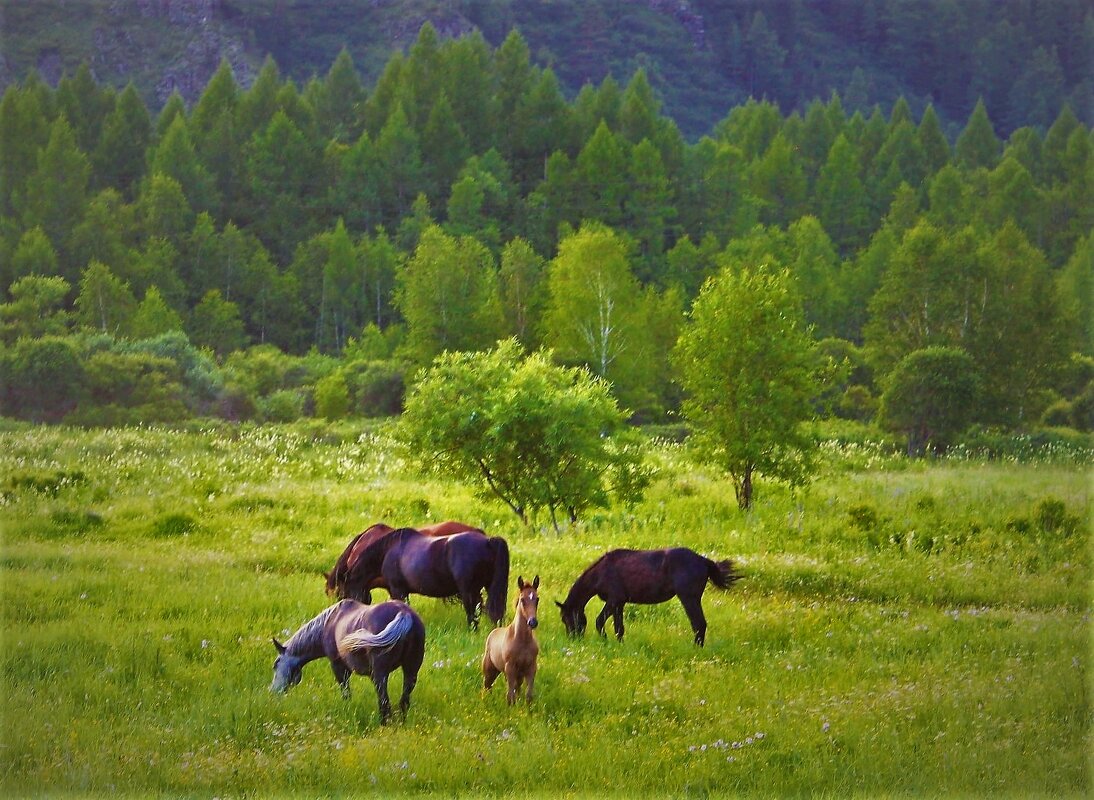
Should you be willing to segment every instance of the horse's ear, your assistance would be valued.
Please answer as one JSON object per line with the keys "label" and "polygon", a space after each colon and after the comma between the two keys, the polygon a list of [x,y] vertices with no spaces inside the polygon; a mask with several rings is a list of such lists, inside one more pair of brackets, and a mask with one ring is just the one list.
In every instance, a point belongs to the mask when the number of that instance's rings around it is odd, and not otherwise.
{"label": "horse's ear", "polygon": [[518,576],[517,583],[518,589],[523,590],[525,586],[522,576]]}
{"label": "horse's ear", "polygon": [[536,575],[533,580],[532,585],[533,589],[538,589],[540,583],[540,579],[538,575]]}
{"label": "horse's ear", "polygon": [[280,643],[274,638],[272,638],[273,644],[279,654],[285,654],[286,650],[285,646]]}

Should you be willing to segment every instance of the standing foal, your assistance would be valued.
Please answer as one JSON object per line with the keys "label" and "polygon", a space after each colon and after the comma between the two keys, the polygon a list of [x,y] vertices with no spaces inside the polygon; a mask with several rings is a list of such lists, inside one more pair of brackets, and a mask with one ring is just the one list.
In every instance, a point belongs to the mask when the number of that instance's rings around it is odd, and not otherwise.
{"label": "standing foal", "polygon": [[511,705],[515,703],[522,681],[527,682],[526,701],[532,702],[534,680],[537,669],[538,645],[532,632],[537,626],[539,575],[528,585],[518,576],[517,584],[519,591],[514,619],[509,627],[493,629],[488,635],[482,666],[484,678],[484,690],[490,689],[498,676],[504,672],[508,685],[507,701]]}

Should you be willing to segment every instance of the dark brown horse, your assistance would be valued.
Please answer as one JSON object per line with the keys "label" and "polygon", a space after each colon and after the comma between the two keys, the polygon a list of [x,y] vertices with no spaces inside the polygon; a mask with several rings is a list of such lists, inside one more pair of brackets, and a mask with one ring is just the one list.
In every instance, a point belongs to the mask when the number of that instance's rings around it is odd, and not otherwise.
{"label": "dark brown horse", "polygon": [[469,625],[477,629],[478,608],[482,603],[483,588],[489,595],[484,610],[495,625],[500,623],[505,612],[509,567],[509,552],[507,542],[502,537],[488,537],[480,531],[469,531],[441,537],[426,536],[414,529],[404,528],[380,537],[364,548],[357,560],[352,580],[367,587],[379,577],[383,578],[393,598],[404,600],[412,593],[439,598],[458,597],[463,604]]}
{"label": "dark brown horse", "polygon": [[680,599],[695,634],[695,644],[704,645],[707,625],[700,600],[708,581],[725,590],[741,576],[733,571],[733,563],[729,560],[714,562],[686,548],[669,548],[660,550],[637,550],[617,549],[608,552],[586,569],[573,585],[564,602],[558,604],[566,630],[571,635],[583,634],[587,624],[584,608],[595,594],[606,603],[596,620],[596,629],[603,636],[607,616],[612,616],[617,638],[621,641],[624,635],[623,612],[625,603],[652,604],[666,602],[675,596]]}
{"label": "dark brown horse", "polygon": [[[386,583],[381,575],[369,585],[363,585],[356,578],[356,566],[362,552],[370,544],[395,529],[384,523],[376,523],[357,535],[342,552],[331,571],[325,573],[327,594],[332,597],[355,599],[365,603],[371,603],[371,589],[378,588],[388,589]],[[468,531],[480,531],[472,526],[462,522],[448,520],[416,529],[427,536],[445,536]]]}
{"label": "dark brown horse", "polygon": [[353,673],[371,676],[377,692],[382,723],[386,724],[392,713],[387,687],[388,677],[395,669],[403,669],[403,689],[400,704],[401,713],[405,716],[424,656],[425,628],[419,616],[405,603],[394,601],[368,606],[353,600],[342,600],[326,609],[302,627],[283,645],[274,638],[273,643],[277,651],[271,691],[283,693],[300,682],[303,665],[326,655],[346,700],[350,697],[349,680]]}

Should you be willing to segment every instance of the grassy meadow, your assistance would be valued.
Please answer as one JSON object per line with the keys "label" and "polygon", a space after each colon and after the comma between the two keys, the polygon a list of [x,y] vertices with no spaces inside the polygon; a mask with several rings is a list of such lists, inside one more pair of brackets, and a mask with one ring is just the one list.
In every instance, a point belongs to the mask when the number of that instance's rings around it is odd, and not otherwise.
{"label": "grassy meadow", "polygon": [[[1090,462],[1047,456],[1022,464],[965,459],[912,464],[870,446],[828,446],[825,471],[809,490],[795,495],[761,482],[755,511],[742,515],[727,484],[687,463],[676,445],[657,445],[658,477],[641,506],[595,513],[565,533],[523,529],[515,517],[458,485],[419,480],[379,433],[256,427],[177,431],[153,428],[96,431],[12,426],[0,430],[0,594],[2,598],[0,796],[347,796],[405,794],[513,796],[1088,796],[1092,788]],[[486,633],[467,631],[458,605],[412,597],[427,626],[427,655],[407,720],[381,729],[371,682],[356,676],[352,701],[343,702],[325,660],[308,666],[301,685],[284,697],[269,694],[274,636],[285,637],[328,605],[321,577],[354,534],[376,520],[409,525],[450,517],[474,523],[510,541],[513,576],[542,577],[539,696],[533,706],[506,707],[503,686],[483,696],[479,664]],[[706,648],[698,649],[679,603],[627,608],[627,639],[567,638],[554,607],[583,568],[607,548],[671,545],[737,560],[746,577],[726,593],[709,586],[703,600],[709,623]]]}

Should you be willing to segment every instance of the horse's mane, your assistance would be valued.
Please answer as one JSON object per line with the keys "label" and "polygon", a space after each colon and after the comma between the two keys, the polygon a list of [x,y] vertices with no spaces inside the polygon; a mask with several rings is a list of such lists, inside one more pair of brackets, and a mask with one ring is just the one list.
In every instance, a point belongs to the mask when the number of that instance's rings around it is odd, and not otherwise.
{"label": "horse's mane", "polygon": [[297,630],[285,645],[286,651],[289,655],[297,655],[298,651],[311,649],[315,646],[316,640],[320,637],[331,614],[338,608],[338,604],[334,604],[324,610],[314,618]]}

